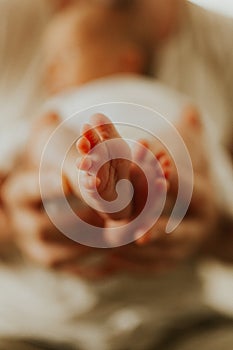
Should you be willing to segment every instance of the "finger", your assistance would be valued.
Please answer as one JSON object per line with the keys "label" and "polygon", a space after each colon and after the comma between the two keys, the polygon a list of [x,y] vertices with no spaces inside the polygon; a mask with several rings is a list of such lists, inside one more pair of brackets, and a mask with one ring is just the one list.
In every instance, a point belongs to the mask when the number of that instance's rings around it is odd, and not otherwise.
{"label": "finger", "polygon": [[71,247],[59,245],[43,243],[38,244],[38,242],[33,242],[35,243],[30,242],[30,244],[25,244],[23,248],[24,253],[32,260],[37,263],[46,267],[58,268],[67,261],[71,259],[77,258],[78,259],[87,253],[85,251],[81,250],[77,247]]}
{"label": "finger", "polygon": [[[33,204],[40,203],[41,201],[41,195],[39,179],[39,173],[32,171],[23,172],[11,179],[5,185],[3,189],[3,200],[9,207],[26,206]],[[46,174],[43,178],[43,186],[45,186],[47,190],[46,194],[46,198],[52,198],[60,196],[65,192],[70,192],[67,186],[64,187],[60,177],[58,174],[51,171]]]}
{"label": "finger", "polygon": [[150,245],[146,246],[142,246],[140,247],[135,244],[132,244],[128,246],[121,248],[123,249],[120,248],[113,253],[113,255],[116,255],[128,259],[136,261],[139,263],[150,262],[152,262],[156,260],[164,260],[169,258],[170,256],[170,247],[167,247],[167,245],[162,243],[161,244],[157,244],[151,243]]}
{"label": "finger", "polygon": [[174,261],[170,260],[171,261],[165,260],[157,260],[146,262],[131,260],[128,258],[115,255],[110,257],[110,264],[112,264],[119,271],[131,273],[142,274],[144,275],[148,273],[148,274],[153,273],[160,273],[166,270],[167,270],[171,269],[175,267],[175,265]]}
{"label": "finger", "polygon": [[17,205],[28,203],[28,200],[32,202],[36,201],[40,198],[39,183],[38,175],[35,176],[35,172],[28,172],[19,174],[18,174],[7,182],[6,183],[2,191],[3,199],[7,205],[14,206],[19,206]]}
{"label": "finger", "polygon": [[[89,250],[83,257],[83,259],[79,259],[79,261],[75,260],[71,260],[62,266],[62,270],[73,274],[78,275],[83,278],[92,280],[101,279],[112,276],[114,274],[118,272],[115,267],[109,263],[108,259],[106,259],[107,255],[103,254],[104,255],[99,255],[99,251],[97,254],[98,258],[96,261],[95,251],[90,247]],[[94,256],[94,261],[92,260]]]}
{"label": "finger", "polygon": [[24,214],[22,211],[15,214],[14,220],[14,225],[17,226],[15,234],[15,241],[23,253],[27,255],[32,260],[45,266],[51,267],[75,257],[78,257],[85,253],[86,249],[77,243],[70,240],[59,232],[56,228],[46,222],[46,227],[44,227],[45,219],[43,223],[43,218],[33,212],[29,215],[28,211]]}
{"label": "finger", "polygon": [[107,278],[111,277],[116,274],[116,269],[108,269],[110,268],[103,269],[83,268],[79,268],[81,267],[70,265],[72,266],[66,266],[61,268],[62,271],[70,274],[76,276],[78,276],[86,280],[95,281],[99,281],[105,279],[109,279]]}
{"label": "finger", "polygon": [[203,223],[201,220],[189,218],[185,218],[182,222],[173,232],[168,234],[166,233],[167,219],[160,219],[152,229],[146,233],[146,238],[139,241],[138,244],[141,245],[148,245],[153,242],[159,244],[164,244],[168,246],[176,244],[176,245],[181,244],[184,242],[191,241],[194,243],[198,241],[203,232]]}

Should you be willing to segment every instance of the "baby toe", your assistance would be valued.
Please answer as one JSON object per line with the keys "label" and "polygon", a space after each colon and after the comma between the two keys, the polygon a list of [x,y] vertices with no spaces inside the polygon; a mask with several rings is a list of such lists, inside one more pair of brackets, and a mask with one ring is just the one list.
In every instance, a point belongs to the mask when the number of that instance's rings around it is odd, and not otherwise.
{"label": "baby toe", "polygon": [[102,140],[106,140],[114,138],[120,138],[120,136],[111,120],[104,115],[102,114],[97,114],[91,117],[91,124],[96,127],[102,139]]}
{"label": "baby toe", "polygon": [[90,157],[86,157],[84,158],[78,159],[77,164],[78,169],[84,171],[88,171],[92,166],[92,161]]}
{"label": "baby toe", "polygon": [[101,142],[101,140],[95,128],[93,127],[89,124],[85,124],[82,131],[84,135],[89,142],[92,150],[92,148],[93,148]]}
{"label": "baby toe", "polygon": [[91,149],[91,145],[89,141],[86,137],[82,137],[77,141],[76,146],[77,150],[82,154],[87,154]]}

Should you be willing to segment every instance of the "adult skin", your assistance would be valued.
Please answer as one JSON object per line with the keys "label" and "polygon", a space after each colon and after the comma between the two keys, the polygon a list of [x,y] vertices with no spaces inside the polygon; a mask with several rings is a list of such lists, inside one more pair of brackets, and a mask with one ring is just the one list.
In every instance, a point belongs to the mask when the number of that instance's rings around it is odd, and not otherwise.
{"label": "adult skin", "polygon": [[[216,226],[217,212],[209,175],[208,164],[204,164],[203,173],[197,172],[193,197],[188,215],[172,235],[164,234],[167,217],[162,217],[151,231],[145,236],[144,240],[122,247],[115,249],[98,250],[82,246],[68,239],[55,228],[48,218],[43,208],[39,188],[38,169],[30,167],[8,180],[4,188],[5,199],[8,206],[12,224],[15,234],[15,239],[22,252],[36,262],[45,266],[52,267],[81,275],[85,277],[96,278],[107,276],[122,269],[131,273],[159,272],[174,267],[181,262],[199,253],[211,233],[212,228]],[[103,264],[96,267],[82,267],[78,264],[82,259],[97,253],[102,255]],[[81,213],[82,218],[88,220],[91,216],[92,224],[107,226],[112,223],[104,222],[95,212],[90,213],[90,209],[84,209]],[[48,198],[55,193],[59,194],[59,190],[56,186],[56,179],[60,179],[57,172],[48,171],[48,181],[53,178],[53,187],[48,186]],[[196,110],[188,109],[185,113],[185,118],[199,119]],[[171,184],[170,198],[173,202],[176,195],[176,184]],[[192,140],[188,141],[190,147],[195,147]],[[140,205],[140,197],[137,204]],[[200,202],[206,205],[200,206]]]}

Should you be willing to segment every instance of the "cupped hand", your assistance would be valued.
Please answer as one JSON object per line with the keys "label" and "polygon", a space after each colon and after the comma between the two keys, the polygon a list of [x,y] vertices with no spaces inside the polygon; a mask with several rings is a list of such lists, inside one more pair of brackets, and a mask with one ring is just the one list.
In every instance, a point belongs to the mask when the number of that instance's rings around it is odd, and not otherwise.
{"label": "cupped hand", "polygon": [[[219,227],[220,213],[218,202],[209,160],[205,147],[205,137],[200,120],[199,114],[195,108],[187,108],[182,116],[180,128],[180,132],[190,153],[193,162],[194,180],[194,185],[192,199],[187,213],[185,217],[178,227],[170,234],[166,234],[166,227],[170,216],[171,210],[165,211],[152,228],[146,232],[146,228],[142,226],[139,231],[145,233],[142,237],[135,242],[127,246],[114,250],[111,258],[114,264],[124,271],[139,273],[158,272],[174,268],[178,265],[203,253],[206,249],[216,237],[216,231]],[[176,198],[178,186],[177,175],[172,169],[169,181],[170,182],[167,200],[168,207],[174,205]],[[189,182],[189,176],[184,171],[182,181]],[[135,241],[138,236],[138,232],[135,232]],[[140,208],[140,202],[134,204]]]}
{"label": "cupped hand", "polygon": [[[18,246],[23,253],[34,262],[46,267],[54,267],[61,270],[71,270],[78,266],[78,262],[89,254],[94,254],[95,249],[83,246],[69,239],[58,230],[50,220],[44,210],[41,199],[38,176],[38,171],[30,170],[16,174],[5,183],[4,190],[4,196],[5,202],[8,208],[15,240]],[[92,223],[98,225],[102,224],[101,220],[95,212],[91,212],[91,217]],[[84,220],[90,220],[90,211],[85,209],[78,214]],[[52,184],[48,190],[48,198],[51,193],[54,195],[56,188]],[[55,180],[56,174],[47,173],[50,180],[53,174]]]}

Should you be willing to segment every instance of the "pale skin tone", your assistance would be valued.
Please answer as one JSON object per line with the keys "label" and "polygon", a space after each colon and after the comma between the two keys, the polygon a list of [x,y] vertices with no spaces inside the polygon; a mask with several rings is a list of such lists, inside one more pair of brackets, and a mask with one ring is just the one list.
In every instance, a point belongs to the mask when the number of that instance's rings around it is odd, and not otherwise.
{"label": "pale skin tone", "polygon": [[[32,259],[41,264],[50,266],[81,275],[87,278],[102,278],[117,272],[122,269],[129,272],[158,272],[173,267],[181,261],[200,251],[200,247],[203,243],[203,238],[208,239],[207,231],[211,230],[209,223],[211,219],[214,225],[215,214],[215,208],[213,198],[209,195],[213,192],[211,188],[206,188],[204,180],[206,177],[205,171],[203,174],[204,178],[200,177],[200,170],[199,170],[190,211],[187,217],[172,235],[167,236],[163,233],[167,218],[163,216],[153,229],[146,235],[136,243],[127,246],[112,250],[98,251],[105,259],[103,265],[95,268],[80,268],[78,261],[82,261],[83,257],[87,257],[97,251],[87,247],[81,246],[69,240],[56,230],[50,222],[42,209],[40,195],[38,185],[37,171],[33,171],[26,171],[12,179],[5,188],[7,201],[11,210],[14,226],[17,233],[17,239],[22,250]],[[198,120],[198,114],[194,111],[185,112],[188,119],[194,120]],[[90,214],[89,209],[83,211],[83,215],[88,219]],[[101,224],[101,220],[97,214],[95,221]],[[206,203],[206,205],[199,207],[200,200]],[[171,199],[175,191],[175,189],[169,192]],[[192,137],[189,141],[192,148],[193,142]],[[207,207],[211,209],[210,211],[205,213]],[[141,199],[137,202],[140,207]],[[194,137],[195,135],[195,122],[194,124]],[[110,220],[108,225],[113,225]],[[22,231],[24,234],[24,239],[22,236]],[[40,209],[38,213],[38,206]]]}
{"label": "pale skin tone", "polygon": [[[38,206],[41,202],[37,184],[37,171],[24,171],[21,175],[11,179],[5,187],[6,196],[11,212],[18,239],[22,250],[32,259],[47,266],[55,266],[60,269],[77,273],[89,278],[102,277],[120,269],[130,272],[160,271],[174,266],[181,261],[201,251],[200,247],[208,236],[211,229],[209,222],[213,222],[217,218],[213,214],[217,210],[215,204],[214,196],[209,180],[210,174],[198,171],[193,197],[189,213],[173,235],[167,236],[164,233],[164,227],[167,219],[166,216],[161,218],[157,224],[144,240],[113,251],[107,251],[101,252],[111,264],[106,265],[101,268],[84,269],[80,270],[78,266],[77,261],[84,250],[86,255],[93,253],[93,249],[86,248],[69,241],[56,230],[52,227],[45,213],[41,209],[38,213]],[[159,23],[156,37],[163,33],[169,34],[170,29],[168,27],[163,29],[164,23],[176,23],[176,11],[171,10],[167,12],[163,10],[163,16],[158,16]],[[157,2],[162,6],[172,9],[176,1],[172,0],[173,4],[171,8],[171,1],[166,1],[162,0]],[[172,201],[174,196],[174,191],[170,190],[169,194]],[[204,208],[199,206],[200,201],[205,202]],[[193,112],[192,119],[194,114],[198,120],[197,112]],[[211,208],[209,212],[204,211],[207,207]],[[190,140],[190,149],[192,149],[192,140]],[[21,220],[24,217],[32,220]],[[22,227],[23,222],[27,227]],[[26,237],[21,237],[24,232]],[[64,246],[68,248],[63,251]],[[137,244],[141,244],[140,248]]]}
{"label": "pale skin tone", "polygon": [[[129,179],[130,173],[130,161],[122,159],[114,159],[110,162],[105,163],[99,170],[96,175],[93,174],[98,162],[101,158],[110,156],[114,152],[105,141],[112,140],[119,140],[121,137],[109,119],[102,115],[97,115],[92,117],[91,124],[85,124],[83,127],[83,136],[78,142],[77,147],[79,151],[83,156],[80,160],[78,167],[82,172],[80,186],[83,186],[87,191],[88,198],[95,200],[95,188],[102,198],[107,201],[112,201],[117,198],[116,187],[116,183],[122,179]],[[124,212],[112,214],[112,219],[121,219],[130,217],[132,209],[130,205],[122,211]],[[126,142],[122,140],[116,143],[116,147],[121,148],[122,154],[128,154],[130,160],[130,150]],[[92,154],[90,153],[97,145],[103,145],[103,147]],[[98,204],[98,199],[96,201]]]}
{"label": "pale skin tone", "polygon": [[[130,159],[132,159],[131,151],[127,143],[123,140],[110,119],[103,115],[97,114],[91,118],[91,125],[89,124],[84,125],[83,130],[84,134],[78,142],[77,147],[78,151],[83,155],[79,162],[78,168],[82,171],[82,174],[80,186],[83,186],[86,190],[86,194],[99,205],[104,213],[99,213],[106,219],[120,220],[132,218],[134,211],[131,202],[126,208],[119,212],[108,214],[106,209],[101,207],[96,198],[96,189],[101,197],[108,202],[114,201],[117,197],[116,187],[118,182],[123,179],[129,180],[131,175],[131,167],[132,167]],[[157,154],[157,158],[160,162],[164,172],[168,177],[169,165],[169,160],[165,153],[161,154]],[[98,159],[103,159],[104,156],[113,158],[110,162],[106,162],[99,170],[96,174],[92,174],[98,166]],[[116,158],[114,160],[114,151],[116,154],[116,150],[129,159],[130,160]],[[142,186],[138,186],[136,190],[139,196],[144,196],[141,192]],[[127,197],[127,188],[124,191],[124,197]],[[112,146],[108,142],[111,140],[115,141]],[[98,146],[103,146],[100,148],[94,148]],[[155,187],[156,183],[157,179],[155,179]]]}

